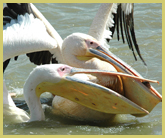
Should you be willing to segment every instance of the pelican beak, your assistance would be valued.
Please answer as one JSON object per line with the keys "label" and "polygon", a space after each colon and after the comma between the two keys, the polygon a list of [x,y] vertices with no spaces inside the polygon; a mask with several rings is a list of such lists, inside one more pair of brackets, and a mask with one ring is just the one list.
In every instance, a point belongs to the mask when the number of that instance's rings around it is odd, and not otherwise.
{"label": "pelican beak", "polygon": [[[150,112],[158,103],[162,101],[162,96],[150,85],[149,81],[141,81],[133,78],[122,76],[121,76],[124,88],[125,97],[138,105],[143,108]],[[100,46],[99,46],[95,49],[88,49],[88,53],[89,52],[94,55],[103,60],[106,61],[115,67],[117,71],[123,73],[138,77],[143,78],[139,73],[130,66],[123,61],[115,55],[109,51]],[[135,116],[139,116],[138,114],[134,114]]]}
{"label": "pelican beak", "polygon": [[[80,75],[80,73],[86,73],[91,74],[93,75],[97,73],[111,75],[114,73],[112,72],[102,71],[96,70],[92,70],[75,68],[71,68],[70,73],[66,75],[61,78],[61,81],[55,83],[49,82],[44,82],[39,84],[36,88],[36,93],[50,92],[56,95],[61,96],[75,102],[97,111],[114,114],[130,114],[147,115],[149,112],[135,103],[123,96],[112,90],[105,87],[89,81],[82,79],[82,77],[75,77],[75,74]],[[86,75],[88,74],[83,74]]]}

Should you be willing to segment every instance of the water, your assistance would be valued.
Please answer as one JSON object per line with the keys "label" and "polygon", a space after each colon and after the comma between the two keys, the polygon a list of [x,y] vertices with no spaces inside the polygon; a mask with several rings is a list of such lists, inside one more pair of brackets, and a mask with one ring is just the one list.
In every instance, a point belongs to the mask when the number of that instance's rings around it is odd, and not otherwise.
{"label": "water", "polygon": [[[53,115],[47,107],[46,110],[46,121],[41,122],[37,122],[16,124],[10,124],[4,120],[3,127],[3,134],[38,134],[42,135],[46,134],[53,135],[75,135],[73,134],[80,135],[88,134],[103,135],[130,135],[134,134],[145,135],[162,135],[162,103],[159,103],[153,110],[150,114],[146,116],[141,118],[137,118],[130,115],[123,115],[119,116],[119,120],[115,123],[111,124],[92,124],[84,122],[77,122],[69,120],[64,119]],[[136,63],[131,52],[128,48],[127,44],[122,44],[122,42],[117,42],[116,35],[111,42],[111,51],[138,71],[145,78],[158,80],[160,83],[160,85],[154,84],[153,85],[158,91],[162,95],[162,5],[157,3],[158,4],[135,4],[134,10],[135,30],[138,43],[140,47],[141,53],[147,64],[146,68],[138,57]],[[78,32],[87,33],[94,16],[96,13],[100,4],[34,4],[43,14],[63,38],[70,34],[74,32]],[[9,92],[16,92],[18,99],[23,100],[23,85],[28,75],[35,66],[36,65],[31,64],[26,56],[22,55],[23,56],[19,56],[17,63],[13,59],[5,73],[4,78]],[[49,94],[43,95],[49,97]]]}

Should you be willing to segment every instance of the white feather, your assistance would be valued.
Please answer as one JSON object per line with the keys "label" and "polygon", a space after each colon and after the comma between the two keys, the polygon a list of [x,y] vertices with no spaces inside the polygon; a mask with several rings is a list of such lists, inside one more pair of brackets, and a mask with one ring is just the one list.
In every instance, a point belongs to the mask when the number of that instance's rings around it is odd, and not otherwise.
{"label": "white feather", "polygon": [[133,9],[132,3],[123,3],[121,4],[122,12],[123,10],[125,14],[128,15],[132,12],[132,7]]}
{"label": "white feather", "polygon": [[25,14],[25,16],[21,16],[23,15],[18,16],[17,20],[11,20],[11,22],[6,24],[7,25],[3,26],[3,46],[4,50],[3,53],[4,57],[4,61],[9,58],[22,54],[24,54],[28,52],[32,52],[36,50],[37,49],[38,51],[45,50],[53,49],[53,48],[57,47],[57,44],[55,40],[48,34],[44,25],[39,19],[33,17],[33,15]]}
{"label": "white feather", "polygon": [[113,39],[110,36],[112,32],[110,30],[109,32],[109,27],[115,26],[114,25],[113,16],[114,15],[112,14],[117,12],[117,4],[115,3],[104,3],[106,4],[101,4],[101,5],[93,21],[88,34],[92,36],[102,43],[102,44],[104,47],[104,48],[108,49],[109,47],[106,42],[106,39],[104,38]]}

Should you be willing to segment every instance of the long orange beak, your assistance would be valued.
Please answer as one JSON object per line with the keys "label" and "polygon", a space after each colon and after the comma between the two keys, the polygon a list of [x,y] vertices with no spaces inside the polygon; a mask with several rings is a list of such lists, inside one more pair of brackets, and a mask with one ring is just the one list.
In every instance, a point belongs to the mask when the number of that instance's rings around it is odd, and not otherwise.
{"label": "long orange beak", "polygon": [[[135,103],[141,107],[142,107],[148,111],[151,112],[151,111],[158,103],[162,101],[162,96],[151,86],[149,81],[142,81],[127,77],[123,76],[121,76],[124,88],[125,97]],[[127,74],[138,77],[143,78],[139,73],[123,61],[115,55],[109,51],[100,46],[98,46],[97,49],[89,49],[89,52],[99,58],[105,61],[106,61],[114,66],[118,72],[126,73]]]}

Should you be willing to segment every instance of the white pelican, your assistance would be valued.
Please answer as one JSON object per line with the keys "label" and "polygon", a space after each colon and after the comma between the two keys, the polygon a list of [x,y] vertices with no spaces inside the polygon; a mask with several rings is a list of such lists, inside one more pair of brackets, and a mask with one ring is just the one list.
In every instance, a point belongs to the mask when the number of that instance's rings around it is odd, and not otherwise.
{"label": "white pelican", "polygon": [[[130,28],[131,35],[137,51],[139,55],[143,61],[145,63],[141,56],[135,37],[133,26],[134,26],[133,21],[133,4],[116,4],[102,4],[93,22],[89,31],[89,35],[82,34],[80,33],[76,33],[72,34],[62,41],[61,37],[58,34],[49,23],[43,16],[35,7],[33,4],[30,4],[33,12],[34,12],[35,16],[42,20],[46,27],[49,33],[56,41],[57,47],[50,52],[55,54],[48,57],[52,60],[52,56],[56,57],[56,61],[63,63],[66,63],[72,66],[79,67],[91,68],[100,69],[106,69],[125,73],[129,74],[142,77],[134,70],[124,62],[109,51],[107,49],[105,46],[105,40],[110,40],[113,33],[115,27],[113,25],[117,26],[117,33],[118,31],[118,21],[121,19],[120,16],[124,19],[124,23],[126,35],[127,40],[130,47],[134,54],[134,52],[128,28]],[[142,107],[150,112],[154,107],[158,103],[161,101],[161,95],[151,86],[150,86],[149,82],[143,83],[140,81],[124,77],[115,76],[110,78],[107,82],[110,83],[110,88],[113,87],[112,83],[120,84],[121,91],[115,88],[112,88],[115,90]],[[62,111],[63,107],[69,109],[73,107],[84,107],[74,103],[68,107],[67,103],[71,101],[61,98],[61,100],[55,100],[55,104],[53,104],[55,108]],[[42,57],[42,53],[40,56],[37,56],[38,53],[27,54],[30,58],[30,60],[36,64],[43,64],[47,62],[42,62],[42,59],[36,60],[36,57]],[[86,67],[88,61],[90,65],[95,67]],[[67,101],[62,105],[64,106],[58,108],[61,103],[64,103],[63,101]],[[100,84],[104,84],[104,80],[100,80]],[[115,15],[115,24],[113,21],[113,15]],[[9,6],[10,8],[14,10],[14,7]],[[110,31],[107,31],[106,28],[110,28]],[[100,67],[98,63],[103,63]],[[139,95],[140,95],[144,95],[138,99]],[[101,79],[98,74],[96,77]],[[50,61],[51,60],[47,60],[49,64]],[[86,65],[81,63],[87,63]],[[102,66],[104,64],[106,68]],[[55,99],[58,98],[55,95]],[[98,120],[97,116],[95,119]],[[107,120],[106,116],[104,119]],[[105,76],[106,79],[109,78]],[[107,116],[109,117],[109,113]],[[119,13],[122,12],[122,14]]]}
{"label": "white pelican", "polygon": [[[48,34],[44,25],[39,19],[33,17],[33,15],[25,14],[25,16],[22,15],[16,16],[10,12],[9,8],[5,7],[7,8],[4,8],[4,16],[3,25],[4,23],[3,30],[3,53],[4,69],[6,68],[4,63],[8,63],[11,57],[17,56],[21,54],[25,54],[31,52],[43,50],[50,50],[56,47],[56,41]],[[29,120],[29,118],[26,113],[25,113],[15,106],[15,105],[6,88],[5,82],[3,82],[3,103],[5,112],[10,112],[11,115],[15,114],[18,122]],[[22,10],[19,11],[23,13],[22,14],[27,12],[26,9],[29,5],[23,4],[21,5],[27,7]],[[7,16],[5,11],[8,11],[10,14],[10,16]],[[17,116],[19,115],[20,117]]]}
{"label": "white pelican", "polygon": [[[65,109],[64,112],[67,111],[74,113],[72,114],[77,114],[77,119],[85,118],[87,119],[95,120],[96,118],[101,120],[105,120],[105,118],[111,118],[115,116],[112,114],[136,114],[145,115],[149,113],[149,112],[128,99],[123,96],[112,90],[92,82],[91,83],[90,74],[94,76],[98,74],[104,74],[109,76],[114,75],[119,75],[131,78],[133,77],[136,80],[153,82],[157,81],[148,80],[143,78],[137,77],[130,75],[121,73],[111,72],[99,70],[95,70],[89,69],[91,70],[69,67],[71,66],[60,64],[54,64],[50,65],[42,65],[35,68],[30,74],[25,83],[24,88],[24,93],[25,99],[29,107],[31,116],[29,121],[40,121],[45,119],[45,116],[39,98],[42,93],[46,92],[50,92],[56,95],[60,96],[64,96],[64,97],[73,101],[67,107],[60,104],[58,108],[68,108],[72,110]],[[76,102],[83,105],[78,107],[82,107],[75,110],[76,109],[72,107],[77,107],[77,105],[72,103]],[[88,75],[79,73],[89,73]],[[55,98],[55,102],[59,103]],[[85,117],[81,116],[85,115]],[[79,110],[84,110],[82,111]]]}
{"label": "white pelican", "polygon": [[[120,73],[103,71],[99,70],[91,70],[76,68],[61,64],[54,64],[50,65],[44,65],[36,67],[30,74],[24,86],[24,93],[25,99],[29,107],[30,111],[30,120],[26,112],[20,109],[15,107],[15,105],[9,107],[8,104],[4,104],[4,112],[7,112],[4,117],[7,121],[7,119],[11,120],[12,115],[12,122],[24,122],[38,121],[45,120],[45,116],[39,98],[41,94],[48,91],[56,95],[62,96],[80,104],[84,105],[81,109],[88,111],[85,118],[95,120],[96,116],[101,120],[104,119],[100,117],[106,116],[111,119],[116,115],[108,114],[106,113],[121,114],[140,114],[144,115],[148,114],[148,111],[142,108],[133,102],[121,95],[120,95],[112,90],[102,86],[95,83],[90,82],[90,75],[80,74],[76,73],[89,73],[95,76],[96,73],[110,75],[119,75],[128,77],[136,79],[142,81],[156,82],[157,81],[148,80],[143,78],[137,77],[131,75]],[[83,116],[78,114],[80,113],[76,111],[78,117]],[[72,105],[72,111],[75,115]],[[97,113],[97,116],[92,114]],[[86,109],[84,106],[87,106]],[[87,116],[88,113],[88,118]]]}

